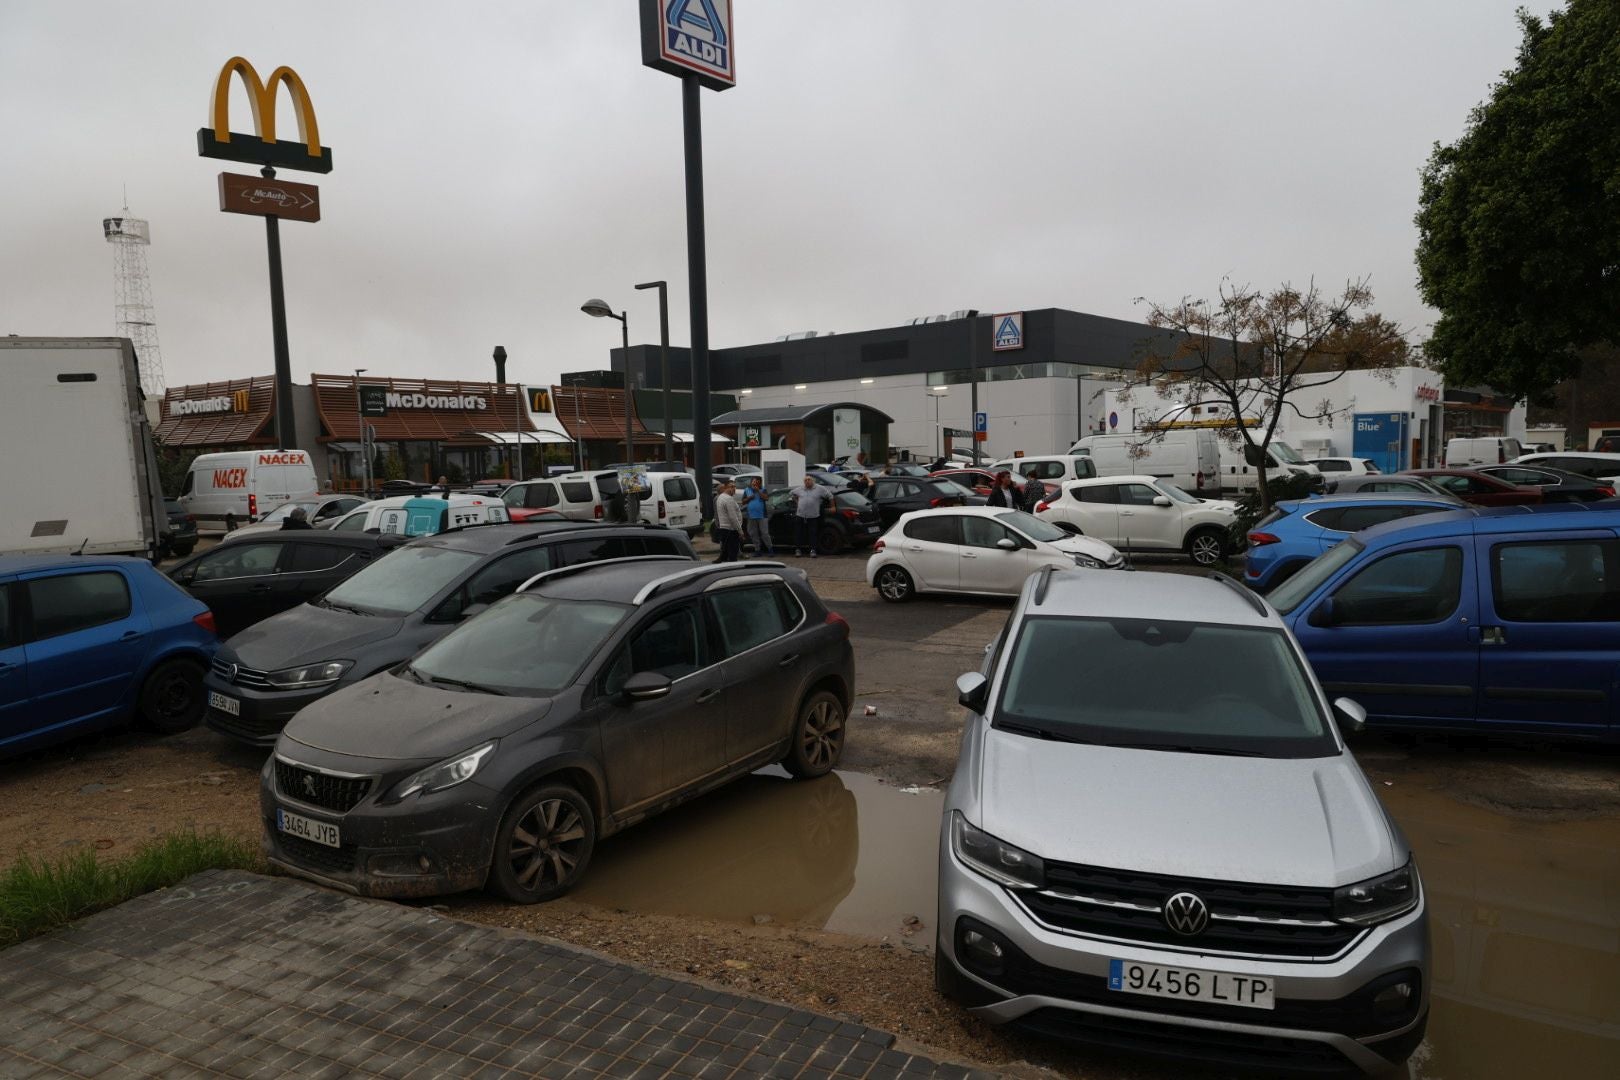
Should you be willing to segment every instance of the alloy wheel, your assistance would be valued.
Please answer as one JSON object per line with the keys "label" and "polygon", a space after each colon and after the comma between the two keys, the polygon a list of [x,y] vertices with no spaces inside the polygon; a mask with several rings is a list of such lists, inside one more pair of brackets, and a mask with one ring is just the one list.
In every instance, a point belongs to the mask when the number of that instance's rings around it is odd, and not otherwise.
{"label": "alloy wheel", "polygon": [[507,857],[515,880],[523,888],[535,891],[547,891],[558,888],[568,881],[579,863],[581,846],[587,837],[584,823],[577,811],[562,799],[550,798],[538,802],[525,813],[514,826]]}
{"label": "alloy wheel", "polygon": [[880,570],[877,579],[878,592],[886,601],[899,602],[909,599],[912,586],[908,575],[898,567],[889,566]]}
{"label": "alloy wheel", "polygon": [[817,771],[829,768],[838,761],[844,734],[844,721],[841,708],[831,700],[824,698],[815,702],[809,711],[801,730],[804,761]]}
{"label": "alloy wheel", "polygon": [[1224,556],[1223,544],[1218,536],[1208,531],[1194,536],[1190,545],[1190,553],[1193,561],[1200,565],[1211,566],[1220,562]]}

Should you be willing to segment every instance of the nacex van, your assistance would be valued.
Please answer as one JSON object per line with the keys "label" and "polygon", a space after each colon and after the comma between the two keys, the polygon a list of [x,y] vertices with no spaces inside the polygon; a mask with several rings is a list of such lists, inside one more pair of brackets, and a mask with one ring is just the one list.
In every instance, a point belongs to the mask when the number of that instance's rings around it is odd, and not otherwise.
{"label": "nacex van", "polygon": [[261,515],[288,501],[316,498],[318,486],[310,455],[302,450],[261,450],[198,455],[191,464],[179,497],[182,507],[200,522],[222,524],[228,528],[257,521]]}

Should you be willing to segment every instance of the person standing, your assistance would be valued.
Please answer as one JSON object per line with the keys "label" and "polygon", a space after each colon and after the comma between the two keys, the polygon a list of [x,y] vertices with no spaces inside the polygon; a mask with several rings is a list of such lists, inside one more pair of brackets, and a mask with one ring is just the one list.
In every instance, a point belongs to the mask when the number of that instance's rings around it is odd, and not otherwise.
{"label": "person standing", "polygon": [[987,498],[987,505],[991,507],[1007,508],[1011,506],[1010,489],[1011,482],[1010,473],[1005,470],[996,474],[993,480],[991,489]]}
{"label": "person standing", "polygon": [[720,493],[715,502],[716,512],[716,530],[720,539],[721,552],[716,562],[738,561],[740,556],[741,536],[743,525],[742,514],[735,497],[735,485],[729,481],[722,485]]}
{"label": "person standing", "polygon": [[430,495],[435,491],[439,492],[439,497],[447,498],[451,493],[451,486],[447,475],[441,475],[438,480],[433,489],[430,489]]}
{"label": "person standing", "polygon": [[1028,476],[1022,492],[1021,507],[1025,512],[1033,514],[1036,508],[1046,498],[1046,489],[1044,483],[1032,471]]}
{"label": "person standing", "polygon": [[282,522],[281,530],[308,530],[314,528],[308,521],[306,510],[302,506],[294,508]]}
{"label": "person standing", "polygon": [[825,509],[831,502],[832,497],[829,490],[818,485],[812,476],[805,475],[802,486],[794,491],[795,507],[795,554],[803,556],[807,548],[810,558],[818,557],[817,544],[820,518]]}
{"label": "person standing", "polygon": [[747,537],[753,542],[755,557],[774,556],[775,552],[769,535],[767,502],[762,486],[762,478],[754,475],[743,495]]}

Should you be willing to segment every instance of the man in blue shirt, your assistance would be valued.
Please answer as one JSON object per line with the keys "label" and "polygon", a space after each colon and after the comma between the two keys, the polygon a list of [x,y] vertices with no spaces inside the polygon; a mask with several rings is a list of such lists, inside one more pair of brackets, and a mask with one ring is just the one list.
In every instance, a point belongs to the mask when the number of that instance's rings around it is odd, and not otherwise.
{"label": "man in blue shirt", "polygon": [[747,537],[753,543],[754,557],[775,556],[769,533],[767,504],[761,477],[754,476],[742,495]]}

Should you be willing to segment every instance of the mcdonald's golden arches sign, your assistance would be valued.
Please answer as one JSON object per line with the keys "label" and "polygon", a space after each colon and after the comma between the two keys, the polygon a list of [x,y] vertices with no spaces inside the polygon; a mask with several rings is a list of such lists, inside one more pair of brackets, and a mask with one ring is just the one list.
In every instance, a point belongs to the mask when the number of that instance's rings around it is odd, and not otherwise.
{"label": "mcdonald's golden arches sign", "polygon": [[[208,157],[280,167],[325,174],[332,170],[332,151],[320,144],[316,113],[303,80],[290,67],[281,66],[272,71],[268,81],[262,80],[253,65],[240,56],[228,59],[215,82],[210,111],[211,125],[198,130],[199,155]],[[229,130],[229,92],[232,76],[240,77],[252,108],[255,133],[251,135]],[[278,95],[284,85],[297,119],[298,141],[278,140]]]}

